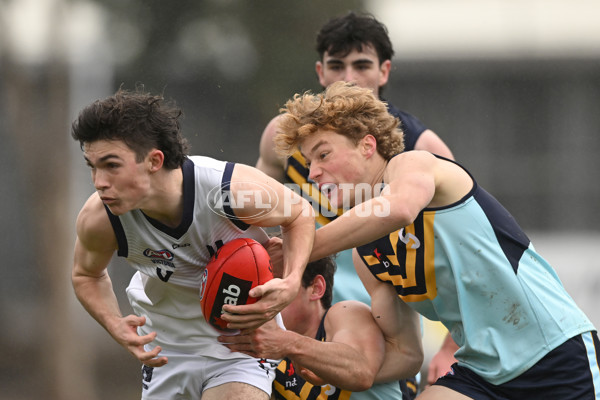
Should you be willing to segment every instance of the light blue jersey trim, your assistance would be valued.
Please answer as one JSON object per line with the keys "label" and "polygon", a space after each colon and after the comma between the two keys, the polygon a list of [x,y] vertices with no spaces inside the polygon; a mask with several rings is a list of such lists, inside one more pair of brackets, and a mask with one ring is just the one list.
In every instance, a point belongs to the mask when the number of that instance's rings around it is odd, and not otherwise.
{"label": "light blue jersey trim", "polygon": [[588,357],[590,364],[590,369],[594,386],[595,395],[597,399],[600,399],[600,371],[598,363],[598,354],[596,354],[596,349],[594,345],[593,337],[591,332],[587,332],[581,335],[586,348]]}

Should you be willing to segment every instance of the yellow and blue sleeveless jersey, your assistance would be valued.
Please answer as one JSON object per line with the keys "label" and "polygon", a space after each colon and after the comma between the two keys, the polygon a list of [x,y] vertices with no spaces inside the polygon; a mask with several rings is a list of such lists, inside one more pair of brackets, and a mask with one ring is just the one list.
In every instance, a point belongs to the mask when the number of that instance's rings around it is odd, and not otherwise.
{"label": "yellow and blue sleeveless jersey", "polygon": [[457,203],[445,207],[424,209],[412,224],[357,249],[361,258],[376,278],[393,285],[399,297],[419,313],[431,320],[442,321],[460,348],[455,355],[460,364],[469,368],[493,384],[501,384],[523,373],[549,352],[572,337],[595,328],[566,292],[553,268],[536,252],[529,239],[506,209],[473,180],[473,189]]}

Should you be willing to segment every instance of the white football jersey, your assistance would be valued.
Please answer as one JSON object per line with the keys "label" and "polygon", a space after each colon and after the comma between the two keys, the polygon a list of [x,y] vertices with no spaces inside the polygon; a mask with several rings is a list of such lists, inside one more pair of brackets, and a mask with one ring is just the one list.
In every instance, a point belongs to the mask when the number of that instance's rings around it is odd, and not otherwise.
{"label": "white football jersey", "polygon": [[160,345],[166,350],[207,355],[222,358],[246,357],[238,353],[232,353],[226,348],[216,342],[215,337],[220,334],[206,323],[202,315],[199,300],[202,273],[212,254],[221,244],[240,237],[252,238],[263,244],[269,239],[263,228],[248,225],[236,218],[226,200],[229,183],[235,164],[195,155],[185,161],[183,167],[183,217],[179,227],[171,228],[147,216],[139,209],[117,216],[113,215],[107,210],[118,241],[118,255],[123,257],[138,271],[133,277],[127,291],[130,302],[137,315],[147,316],[147,324],[139,328],[139,333],[143,335],[154,331],[158,334],[156,340],[148,348]]}

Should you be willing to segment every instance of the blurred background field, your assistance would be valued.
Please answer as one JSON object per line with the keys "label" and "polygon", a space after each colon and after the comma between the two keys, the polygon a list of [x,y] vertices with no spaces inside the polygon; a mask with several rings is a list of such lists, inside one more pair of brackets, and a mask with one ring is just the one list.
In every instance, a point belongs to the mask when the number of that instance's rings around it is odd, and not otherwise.
{"label": "blurred background field", "polygon": [[[370,12],[387,25],[396,51],[391,79],[383,94],[392,103],[420,118],[449,144],[457,160],[473,171],[478,181],[505,204],[529,234],[537,248],[555,266],[567,289],[596,325],[600,327],[600,263],[593,253],[600,244],[600,112],[600,23],[600,3],[590,0],[378,0],[280,1],[215,0],[171,2],[152,0],[0,0],[0,224],[2,237],[0,275],[0,344],[6,361],[0,365],[0,399],[135,399],[140,395],[139,366],[76,302],[69,281],[77,211],[94,190],[77,144],[70,139],[68,126],[79,110],[93,100],[110,95],[120,87],[131,89],[142,83],[146,89],[175,100],[184,110],[183,130],[192,144],[192,153],[251,164],[256,161],[261,130],[293,93],[320,89],[314,72],[316,31],[328,19],[352,10]],[[123,292],[133,270],[117,259],[109,269],[124,311],[129,311]],[[442,330],[426,328],[427,357],[435,350]]]}

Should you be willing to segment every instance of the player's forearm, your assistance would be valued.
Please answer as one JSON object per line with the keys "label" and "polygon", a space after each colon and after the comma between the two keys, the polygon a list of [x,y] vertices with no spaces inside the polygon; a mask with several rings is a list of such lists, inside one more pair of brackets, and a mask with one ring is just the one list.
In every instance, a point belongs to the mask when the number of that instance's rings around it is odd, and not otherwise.
{"label": "player's forearm", "polygon": [[419,316],[408,305],[398,298],[393,287],[384,283],[379,283],[370,291],[371,299],[371,308],[373,316],[385,338],[385,357],[376,378],[376,383],[413,377],[419,372],[424,358]]}
{"label": "player's forearm", "polygon": [[122,316],[117,299],[114,293],[110,279],[107,273],[98,278],[82,275],[78,275],[74,273],[72,277],[72,282],[76,296],[82,305],[91,316],[112,335],[111,328],[115,321]]}
{"label": "player's forearm", "polygon": [[390,200],[386,197],[377,197],[361,204],[349,210],[332,222],[320,228],[316,232],[313,250],[310,257],[311,262],[343,250],[354,248],[377,239],[404,226],[409,225],[412,221],[407,212],[397,205],[392,210]]}
{"label": "player's forearm", "polygon": [[367,359],[352,347],[341,343],[317,341],[311,338],[303,337],[307,340],[297,341],[291,346],[287,357],[291,359],[296,368],[306,368],[324,381],[341,389],[353,391],[361,391],[366,390],[372,386],[377,372],[375,368],[371,368]]}
{"label": "player's forearm", "polygon": [[[315,231],[314,215],[312,209],[308,210],[301,208],[298,212],[293,221],[289,224],[282,226],[283,252],[284,255],[282,277],[286,278],[291,276],[299,282],[300,281],[314,243]],[[310,208],[310,205],[305,206]]]}

